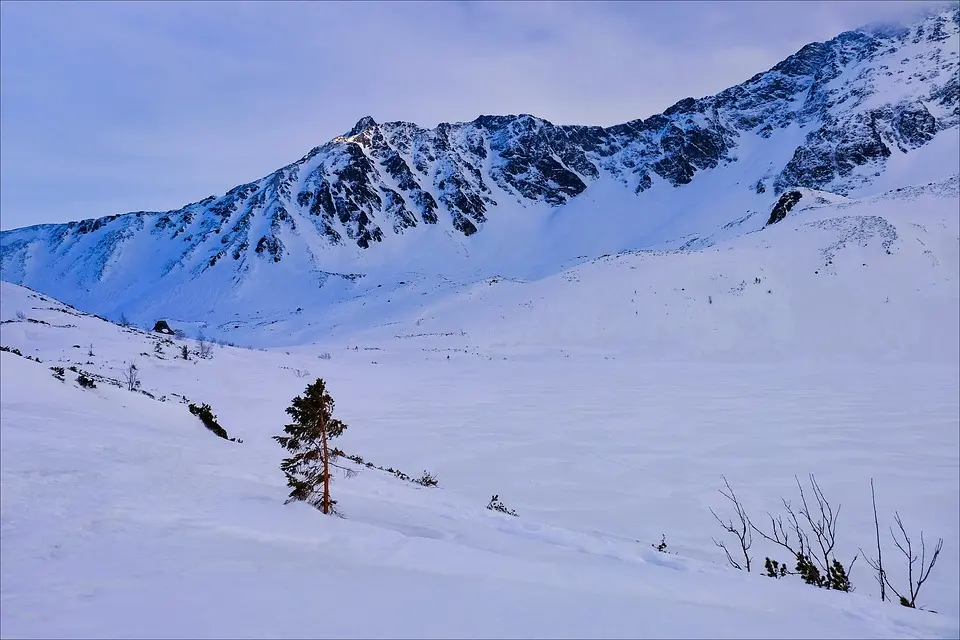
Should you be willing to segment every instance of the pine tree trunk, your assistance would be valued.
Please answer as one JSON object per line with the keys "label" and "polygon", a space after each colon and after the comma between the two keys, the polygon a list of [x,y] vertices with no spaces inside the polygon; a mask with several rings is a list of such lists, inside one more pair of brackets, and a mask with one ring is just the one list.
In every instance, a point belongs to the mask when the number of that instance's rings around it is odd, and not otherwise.
{"label": "pine tree trunk", "polygon": [[327,436],[325,424],[325,418],[321,412],[320,420],[321,422],[321,431],[323,451],[324,477],[324,490],[322,502],[322,511],[325,515],[329,513],[330,503],[329,478],[329,455],[327,443]]}

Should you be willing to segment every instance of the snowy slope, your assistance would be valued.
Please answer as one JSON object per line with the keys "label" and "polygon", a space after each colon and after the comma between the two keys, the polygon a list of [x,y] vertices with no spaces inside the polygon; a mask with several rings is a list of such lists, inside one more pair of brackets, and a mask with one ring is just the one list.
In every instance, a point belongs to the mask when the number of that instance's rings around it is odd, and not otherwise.
{"label": "snowy slope", "polygon": [[174,211],[136,213],[6,231],[0,234],[0,276],[116,319],[122,311],[141,324],[166,316],[220,324],[238,315],[247,321],[254,312],[279,313],[310,307],[323,308],[381,284],[396,284],[411,272],[469,282],[497,275],[529,279],[555,273],[575,259],[631,249],[663,248],[679,238],[704,235],[753,211],[766,216],[782,192],[801,187],[859,198],[906,186],[942,180],[960,172],[960,80],[960,11],[953,8],[901,29],[852,31],[825,43],[812,43],[771,69],[714,96],[684,99],[661,114],[611,127],[559,126],[531,116],[482,116],[469,123],[442,124],[429,130],[402,121],[380,124],[363,117],[354,128],[271,175]]}
{"label": "snowy slope", "polygon": [[[956,194],[958,178],[918,188],[902,189],[870,198],[829,200],[809,191],[782,222],[726,240],[707,237],[687,241],[708,245],[703,249],[629,252],[594,260],[546,278],[525,282],[495,279],[463,287],[454,293],[395,315],[392,323],[352,336],[353,340],[379,344],[399,335],[429,347],[478,345],[481,349],[590,350],[610,355],[699,362],[713,361],[772,362],[804,359],[814,362],[937,362],[956,365],[960,356],[960,202]],[[756,219],[744,221],[743,226],[756,226]]]}
{"label": "snowy slope", "polygon": [[714,228],[712,232],[683,236],[658,251],[627,251],[596,259],[573,259],[560,272],[526,279],[509,278],[498,270],[478,282],[475,275],[439,277],[429,272],[408,271],[382,277],[330,282],[328,296],[312,300],[300,294],[284,309],[214,314],[210,321],[163,313],[160,307],[140,311],[150,328],[157,317],[169,317],[173,326],[193,335],[199,331],[243,345],[291,347],[311,343],[387,345],[399,341],[413,349],[529,349],[535,352],[573,350],[614,355],[629,353],[659,360],[696,362],[715,361],[772,362],[804,359],[821,362],[958,362],[958,347],[960,184],[957,178],[861,198],[848,198],[813,190],[802,190],[801,199],[780,223],[766,225],[770,211],[750,211]]}
{"label": "snowy slope", "polygon": [[[0,342],[42,362],[0,352],[0,472],[1,636],[15,637],[958,637],[958,595],[958,375],[956,364],[822,366],[665,364],[625,354],[614,360],[583,350],[564,353],[492,345],[484,352],[432,352],[406,338],[354,349],[342,344],[322,360],[316,347],[268,351],[216,347],[213,360],[176,360],[180,339],[155,351],[156,335],[118,327],[5,282],[0,287]],[[946,539],[943,556],[919,599],[939,615],[880,603],[871,578],[859,562],[853,573],[854,595],[821,591],[791,580],[778,581],[729,569],[710,538],[719,533],[706,507],[724,508],[716,492],[724,472],[757,515],[776,507],[797,474],[816,472],[829,496],[842,503],[841,557],[873,544],[868,479],[876,478],[882,520],[898,508],[909,526]],[[268,437],[279,432],[289,400],[317,375],[328,380],[348,429],[341,446],[380,464],[438,473],[440,488],[422,489],[371,469],[333,484],[347,519],[327,518],[305,505],[282,505],[286,492],[277,466],[282,452]],[[157,399],[101,383],[94,391],[56,380],[48,367],[74,365],[95,375],[114,377],[135,357],[141,369],[142,389]],[[187,412],[179,397],[210,404],[237,443],[216,438]],[[493,492],[521,514],[515,519],[482,508]],[[653,550],[663,532],[673,555]],[[888,561],[900,579],[903,567]],[[758,544],[756,554],[774,553]]]}

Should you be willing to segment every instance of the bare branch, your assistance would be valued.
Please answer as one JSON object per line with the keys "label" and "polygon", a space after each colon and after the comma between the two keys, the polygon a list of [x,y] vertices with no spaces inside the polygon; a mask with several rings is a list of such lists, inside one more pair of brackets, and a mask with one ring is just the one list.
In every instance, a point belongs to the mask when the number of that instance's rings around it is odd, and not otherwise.
{"label": "bare branch", "polygon": [[732,556],[725,544],[721,541],[717,541],[715,538],[711,538],[715,545],[723,550],[728,561],[731,566],[741,571],[743,568]]}
{"label": "bare branch", "polygon": [[886,597],[885,588],[885,575],[882,563],[882,551],[880,541],[879,525],[876,506],[874,483],[873,477],[871,480],[871,492],[873,509],[875,521],[875,525],[877,546],[878,553],[876,566],[870,563],[878,573],[877,579],[880,585],[881,591],[881,600],[885,601]]}
{"label": "bare branch", "polygon": [[[920,587],[927,579],[932,569],[936,562],[943,547],[943,539],[939,538],[929,563],[924,570],[924,559],[921,560],[921,576],[918,580],[914,594],[914,598],[918,595]],[[921,543],[923,547],[923,534],[921,530]]]}
{"label": "bare branch", "polygon": [[[895,521],[902,537],[902,543],[891,526],[890,531],[896,546],[906,558],[908,563],[908,598],[896,590],[884,573],[884,578],[887,586],[897,595],[904,606],[916,608],[916,601],[921,587],[928,578],[938,558],[943,546],[943,539],[939,538],[929,563],[926,560],[925,539],[921,530],[920,541],[921,550],[919,558],[913,553],[912,541],[906,531],[899,513],[895,512]],[[919,578],[914,582],[914,566],[919,559]]]}
{"label": "bare branch", "polygon": [[[854,566],[856,561],[862,554],[858,551],[857,555],[856,553],[853,558],[847,566],[846,569],[847,578],[849,579],[852,575],[852,570]],[[850,591],[852,592],[853,588],[851,587]]]}
{"label": "bare branch", "polygon": [[720,494],[733,504],[739,521],[738,525],[731,518],[725,523],[710,507],[710,512],[723,529],[737,537],[744,560],[743,565],[733,559],[724,543],[713,540],[716,545],[724,550],[729,563],[734,567],[741,570],[745,567],[746,571],[750,572],[752,563],[749,553],[753,540],[751,523],[742,504],[735,494],[727,479],[723,478],[727,490],[719,490]]}
{"label": "bare branch", "polygon": [[344,472],[344,478],[352,478],[358,474],[358,470],[336,464],[331,461],[329,464],[329,466],[339,469]]}
{"label": "bare branch", "polygon": [[[784,548],[789,551],[791,555],[795,557],[798,553],[790,545],[790,538],[789,534],[784,528],[782,516],[778,516],[775,518],[768,512],[767,514],[771,524],[772,535],[765,532],[751,522],[749,523],[752,530],[765,539]],[[801,549],[803,548],[801,539]]]}
{"label": "bare branch", "polygon": [[822,555],[809,554],[818,565],[823,573],[827,573],[832,563],[832,553],[835,546],[837,519],[839,508],[835,513],[823,493],[813,474],[809,474],[809,478],[813,494],[817,502],[820,517],[816,520],[811,512],[802,486],[799,479],[795,477],[803,506],[800,512],[807,522],[818,544]]}

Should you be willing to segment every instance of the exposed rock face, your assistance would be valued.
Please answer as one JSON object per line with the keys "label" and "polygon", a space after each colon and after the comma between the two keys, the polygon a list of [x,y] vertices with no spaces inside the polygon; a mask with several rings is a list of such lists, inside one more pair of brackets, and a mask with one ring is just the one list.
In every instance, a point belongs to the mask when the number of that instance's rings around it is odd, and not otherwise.
{"label": "exposed rock face", "polygon": [[772,210],[766,225],[771,225],[781,221],[785,218],[787,213],[802,199],[802,193],[798,191],[790,191],[782,195]]}
{"label": "exposed rock face", "polygon": [[258,260],[267,265],[283,262],[291,250],[317,252],[324,246],[355,247],[368,251],[419,226],[441,226],[462,237],[480,233],[505,200],[528,206],[559,207],[588,192],[595,182],[614,179],[639,194],[652,189],[682,188],[703,173],[737,161],[740,147],[772,138],[799,140],[786,162],[750,179],[743,188],[778,195],[799,186],[845,194],[871,181],[892,154],[907,153],[930,142],[940,131],[960,125],[960,88],[957,50],[960,9],[929,17],[906,29],[846,32],[828,42],[810,44],[769,70],[711,97],[682,99],[662,114],[610,127],[559,126],[530,115],[482,116],[469,123],[442,124],[431,130],[406,122],[379,123],[365,116],[347,132],[270,175],[174,211],[128,214],[1,233],[4,277],[19,282],[27,249],[63,255],[86,236],[96,235],[95,250],[101,253],[100,278],[114,254],[143,231],[168,259],[161,276],[187,264],[193,276],[210,269],[234,268],[239,277]]}

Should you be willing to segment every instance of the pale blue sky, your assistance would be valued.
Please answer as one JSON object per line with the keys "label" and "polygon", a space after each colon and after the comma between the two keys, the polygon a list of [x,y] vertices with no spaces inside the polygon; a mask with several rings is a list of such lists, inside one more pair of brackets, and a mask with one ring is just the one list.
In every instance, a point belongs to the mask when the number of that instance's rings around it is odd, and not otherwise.
{"label": "pale blue sky", "polygon": [[128,211],[173,209],[267,174],[349,128],[364,114],[381,121],[408,120],[431,127],[442,121],[468,121],[481,114],[531,113],[558,123],[609,125],[657,113],[682,98],[712,94],[766,69],[808,43],[866,23],[910,20],[935,3],[913,2],[503,2],[268,2],[67,2],[2,1],[0,13],[0,228],[95,217]]}

